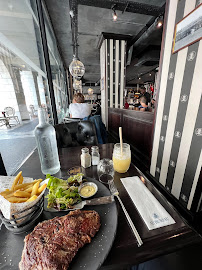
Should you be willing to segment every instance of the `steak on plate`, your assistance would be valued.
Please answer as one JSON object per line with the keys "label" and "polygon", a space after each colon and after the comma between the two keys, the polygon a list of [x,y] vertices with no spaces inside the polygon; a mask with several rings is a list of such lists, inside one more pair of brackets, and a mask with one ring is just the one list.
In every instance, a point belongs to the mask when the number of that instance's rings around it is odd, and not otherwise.
{"label": "steak on plate", "polygon": [[72,211],[67,215],[60,217],[56,217],[50,220],[43,221],[37,225],[31,233],[26,236],[24,241],[25,243],[23,251],[21,260],[19,264],[19,270],[64,270],[68,269],[70,263],[76,254],[78,250],[86,244],[91,242],[91,237],[93,237],[100,228],[100,218],[99,214],[95,211],[87,211],[75,210],[77,211]]}

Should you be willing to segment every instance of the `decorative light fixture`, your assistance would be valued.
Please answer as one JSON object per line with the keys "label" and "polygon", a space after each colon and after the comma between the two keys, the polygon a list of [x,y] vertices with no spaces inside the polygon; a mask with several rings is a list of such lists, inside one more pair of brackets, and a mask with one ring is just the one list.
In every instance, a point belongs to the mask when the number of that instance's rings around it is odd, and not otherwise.
{"label": "decorative light fixture", "polygon": [[78,79],[74,78],[73,87],[75,90],[81,90],[82,88],[82,81],[80,80],[76,80]]}
{"label": "decorative light fixture", "polygon": [[85,68],[83,63],[80,60],[79,62],[78,53],[78,19],[77,21],[78,15],[78,6],[75,5],[76,1],[72,1],[72,5],[70,8],[71,25],[72,29],[72,33],[73,49],[73,60],[70,65],[69,68],[70,73],[73,77],[77,79],[81,79],[85,72]]}
{"label": "decorative light fixture", "polygon": [[69,72],[70,70],[71,75],[77,79],[81,79],[85,72],[85,68],[83,63],[80,61],[79,61],[74,55],[73,60],[70,65],[69,68]]}
{"label": "decorative light fixture", "polygon": [[150,76],[153,74],[149,73],[149,77]]}
{"label": "decorative light fixture", "polygon": [[88,88],[88,96],[89,94],[91,101],[91,105],[92,103],[92,98],[93,92],[94,92],[92,88]]}
{"label": "decorative light fixture", "polygon": [[116,6],[116,4],[114,4],[111,8],[113,11],[112,15],[113,19],[113,21],[117,21],[117,17],[118,19],[115,8]]}
{"label": "decorative light fixture", "polygon": [[93,95],[94,91],[92,88],[88,88],[88,93],[90,96]]}

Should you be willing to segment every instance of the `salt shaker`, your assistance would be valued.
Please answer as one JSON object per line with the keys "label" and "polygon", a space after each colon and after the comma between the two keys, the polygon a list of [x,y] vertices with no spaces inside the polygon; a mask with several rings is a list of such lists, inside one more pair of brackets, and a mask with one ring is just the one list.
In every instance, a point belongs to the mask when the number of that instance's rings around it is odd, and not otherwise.
{"label": "salt shaker", "polygon": [[82,152],[81,157],[81,166],[85,168],[87,168],[91,166],[91,155],[89,153],[89,149],[87,148],[82,148],[81,151]]}
{"label": "salt shaker", "polygon": [[92,146],[91,149],[92,163],[92,165],[98,165],[99,161],[100,161],[100,157],[99,150],[98,146]]}

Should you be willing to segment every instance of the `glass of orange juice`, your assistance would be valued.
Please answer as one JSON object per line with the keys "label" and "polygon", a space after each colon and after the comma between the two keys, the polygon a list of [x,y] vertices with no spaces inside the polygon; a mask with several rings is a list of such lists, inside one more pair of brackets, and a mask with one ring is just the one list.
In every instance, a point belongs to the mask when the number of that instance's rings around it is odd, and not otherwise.
{"label": "glass of orange juice", "polygon": [[123,173],[127,172],[130,166],[131,160],[131,154],[130,145],[126,143],[123,143],[123,147],[122,152],[121,154],[121,147],[120,143],[116,143],[113,150],[113,162],[114,170],[118,172],[119,173]]}

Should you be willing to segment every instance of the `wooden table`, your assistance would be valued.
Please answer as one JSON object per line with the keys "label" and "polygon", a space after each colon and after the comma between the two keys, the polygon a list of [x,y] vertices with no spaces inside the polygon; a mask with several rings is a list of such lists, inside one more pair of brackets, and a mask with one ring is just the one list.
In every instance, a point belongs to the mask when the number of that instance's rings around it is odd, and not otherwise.
{"label": "wooden table", "polygon": [[[101,269],[106,270],[111,269],[122,270],[131,265],[135,265],[151,259],[174,251],[190,244],[196,243],[201,241],[200,236],[187,225],[175,210],[147,179],[146,181],[146,185],[149,189],[174,219],[176,223],[172,225],[149,231],[144,223],[122,184],[119,178],[130,176],[140,176],[135,166],[131,164],[129,171],[124,174],[115,173],[115,183],[119,191],[122,200],[138,231],[142,239],[144,244],[138,248],[135,237],[133,235],[128,225],[122,210],[117,203],[119,212],[117,234],[111,250]],[[56,174],[58,177],[67,175],[68,169],[74,166],[80,166],[80,161],[81,147],[74,147],[70,148],[64,148],[59,150],[59,155],[61,166],[61,171]],[[40,163],[37,150],[34,151],[34,152],[22,166],[19,170],[23,170],[23,176],[37,178],[44,177],[40,168]],[[107,157],[112,159],[113,144],[99,145],[99,147],[101,158]],[[84,170],[86,176],[98,179],[97,174],[96,165]]]}

